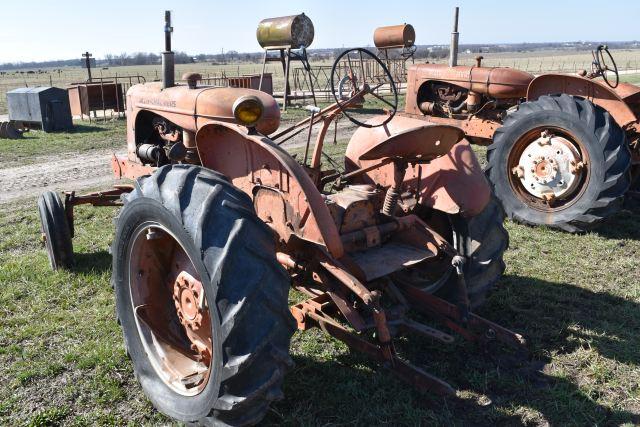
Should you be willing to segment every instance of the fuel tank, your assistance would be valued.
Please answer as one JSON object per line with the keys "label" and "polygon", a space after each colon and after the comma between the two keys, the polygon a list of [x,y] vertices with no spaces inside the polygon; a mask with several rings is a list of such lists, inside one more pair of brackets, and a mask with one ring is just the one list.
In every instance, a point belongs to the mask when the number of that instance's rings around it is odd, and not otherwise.
{"label": "fuel tank", "polygon": [[303,13],[298,15],[270,18],[262,20],[259,24],[256,33],[257,40],[261,47],[265,48],[274,47],[278,47],[298,49],[302,46],[309,47],[314,38],[314,27],[312,21]]}
{"label": "fuel tank", "polygon": [[256,129],[261,133],[267,135],[277,130],[280,123],[280,108],[273,97],[261,91],[243,88],[211,87],[204,86],[191,89],[185,85],[179,85],[162,90],[162,83],[153,82],[132,86],[127,93],[128,106],[132,111],[131,117],[135,116],[140,110],[149,110],[157,113],[186,130],[194,132],[204,124],[211,121],[236,122],[232,110],[232,106],[237,99],[245,95],[252,95],[258,97],[264,106],[263,116],[257,124]]}
{"label": "fuel tank", "polygon": [[528,85],[534,79],[533,75],[523,71],[502,67],[494,67],[459,66],[451,67],[445,64],[417,64],[410,66],[408,73],[408,82],[415,82],[413,90],[416,94],[424,81],[435,81],[448,82],[469,90],[498,99],[526,98]]}
{"label": "fuel tank", "polygon": [[401,48],[410,47],[414,45],[416,36],[413,26],[409,24],[401,24],[403,25],[386,26],[377,28],[374,32],[374,44],[378,49]]}

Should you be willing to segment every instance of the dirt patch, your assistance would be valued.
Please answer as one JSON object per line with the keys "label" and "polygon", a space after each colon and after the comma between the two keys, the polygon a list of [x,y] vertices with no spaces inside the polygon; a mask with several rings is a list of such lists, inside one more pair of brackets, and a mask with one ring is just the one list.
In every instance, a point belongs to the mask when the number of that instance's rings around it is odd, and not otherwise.
{"label": "dirt patch", "polygon": [[[37,197],[41,193],[48,190],[57,191],[71,190],[80,191],[85,189],[103,186],[107,187],[114,182],[109,162],[114,150],[99,150],[80,154],[71,153],[43,156],[31,164],[0,169],[0,186],[3,190],[0,194],[0,204],[4,204],[22,199]],[[305,128],[302,132],[284,143],[283,148],[292,149],[305,146],[308,135],[308,128]],[[357,127],[347,120],[341,120],[338,124],[337,136],[343,138],[352,134]],[[312,147],[321,127],[317,124],[312,131],[311,143]],[[326,136],[326,143],[333,143],[334,131],[333,124]],[[115,154],[121,155],[126,154],[124,143],[122,150]],[[286,123],[281,129],[285,128],[291,124]]]}
{"label": "dirt patch", "polygon": [[114,151],[95,151],[80,155],[71,153],[44,157],[36,163],[27,165],[0,169],[0,204],[11,202],[24,198],[35,197],[45,191],[79,190],[102,185],[107,185],[113,183],[113,177],[109,162]]}

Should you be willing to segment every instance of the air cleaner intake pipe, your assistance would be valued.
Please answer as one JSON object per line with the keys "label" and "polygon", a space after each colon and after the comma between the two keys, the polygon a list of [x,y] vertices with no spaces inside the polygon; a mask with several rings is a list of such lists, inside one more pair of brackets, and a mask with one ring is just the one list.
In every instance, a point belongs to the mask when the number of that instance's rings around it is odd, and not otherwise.
{"label": "air cleaner intake pipe", "polygon": [[452,67],[457,66],[458,55],[459,39],[458,25],[459,11],[459,7],[455,7],[453,31],[451,35],[450,51],[449,62],[449,66]]}
{"label": "air cleaner intake pipe", "polygon": [[171,11],[165,11],[165,25],[164,29],[165,35],[165,50],[162,54],[162,65],[163,87],[165,89],[175,86],[175,68],[174,53],[171,49],[171,33],[173,32],[173,28],[171,25]]}

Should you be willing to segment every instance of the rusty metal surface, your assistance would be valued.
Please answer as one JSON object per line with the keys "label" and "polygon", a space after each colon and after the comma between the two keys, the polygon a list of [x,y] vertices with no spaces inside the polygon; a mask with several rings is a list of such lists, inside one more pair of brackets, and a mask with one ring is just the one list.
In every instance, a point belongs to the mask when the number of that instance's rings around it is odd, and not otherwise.
{"label": "rusty metal surface", "polygon": [[[463,141],[457,144],[445,155],[432,161],[427,165],[415,165],[406,169],[405,182],[411,191],[420,191],[420,199],[423,204],[448,213],[460,213],[471,216],[475,215],[482,211],[490,199],[490,188],[476,157],[467,141]],[[385,128],[359,129],[353,134],[346,151],[346,160],[347,172],[360,167],[365,167],[376,162],[369,160],[360,160],[360,156],[371,147],[388,138],[390,134],[402,132],[413,127],[420,128],[424,126],[424,121],[408,117],[396,116]],[[393,165],[386,165],[369,172],[362,176],[361,181],[367,184],[377,183],[387,188],[393,184]]]}
{"label": "rusty metal surface", "polygon": [[67,88],[70,106],[72,115],[77,116],[90,115],[91,112],[101,110],[112,110],[115,112],[124,112],[125,108],[123,84],[112,81],[101,81],[97,83],[76,84]]}
{"label": "rusty metal surface", "polygon": [[266,48],[281,47],[297,49],[301,47],[309,47],[313,41],[314,37],[314,27],[312,21],[304,13],[297,15],[287,16],[264,19],[258,25],[256,33],[256,37],[261,47]]}
{"label": "rusty metal surface", "polygon": [[[616,91],[601,83],[583,77],[557,74],[548,74],[537,77],[533,80],[528,88],[527,95],[527,100],[535,100],[544,95],[557,94],[562,93],[579,97],[584,98],[603,108],[609,112],[618,124],[623,128],[637,121],[638,119],[635,114]],[[623,94],[630,89],[622,86],[621,90]]]}
{"label": "rusty metal surface", "polygon": [[420,114],[410,114],[404,113],[403,115],[411,118],[424,120],[436,124],[455,126],[463,130],[466,136],[474,138],[474,143],[478,143],[481,145],[486,145],[490,144],[494,134],[497,129],[503,125],[500,121],[489,118],[474,116],[467,119],[459,119]]}
{"label": "rusty metal surface", "polygon": [[374,32],[374,45],[379,49],[401,48],[412,47],[415,43],[415,31],[412,25],[406,23],[401,25],[385,26],[376,28]]}
{"label": "rusty metal surface", "polygon": [[[344,253],[338,230],[329,210],[316,186],[307,173],[288,153],[268,139],[258,135],[250,135],[245,127],[223,123],[211,123],[201,128],[196,135],[196,141],[203,166],[219,171],[229,177],[235,186],[251,195],[255,186],[264,186],[279,190],[284,194],[294,216],[290,219],[290,223],[277,228],[287,228],[303,239],[326,245],[329,252],[338,259]],[[264,208],[271,212],[270,204]]]}
{"label": "rusty metal surface", "polygon": [[185,85],[180,85],[163,90],[161,83],[150,83],[134,86],[127,92],[128,104],[128,131],[127,135],[129,159],[134,161],[137,159],[135,130],[137,123],[137,116],[142,111],[151,111],[163,117],[185,130],[195,132],[205,124],[214,121],[233,123],[237,120],[233,117],[232,106],[240,96],[251,95],[258,97],[264,106],[264,114],[256,126],[257,130],[264,134],[272,134],[280,125],[280,110],[274,98],[263,92],[250,89],[236,88],[223,88],[201,87],[190,89]]}
{"label": "rusty metal surface", "polygon": [[146,175],[150,175],[156,169],[153,167],[143,165],[137,161],[132,161],[124,157],[113,155],[111,159],[111,167],[115,178],[118,179],[124,178],[133,179]]}
{"label": "rusty metal surface", "polygon": [[625,103],[630,104],[634,104],[638,102],[640,97],[640,86],[628,83],[622,82],[614,89],[616,93]]}
{"label": "rusty metal surface", "polygon": [[[132,240],[129,265],[135,268],[136,274],[130,276],[130,303],[134,309],[136,325],[142,329],[141,342],[155,372],[165,385],[182,396],[195,396],[203,390],[211,375],[216,375],[213,365],[213,336],[208,301],[197,270],[181,245],[168,230],[158,223],[152,223],[136,230]],[[170,266],[158,269],[158,265]],[[166,309],[171,307],[172,314]],[[187,339],[182,338],[183,333]]]}
{"label": "rusty metal surface", "polygon": [[[422,83],[428,81],[440,81],[449,82],[465,89],[484,94],[497,99],[521,98],[526,96],[527,89],[534,76],[524,71],[501,67],[488,67],[460,66],[450,67],[445,64],[417,64],[409,67],[409,74],[408,81],[416,82],[411,93],[417,93]],[[409,100],[406,105],[410,105]]]}
{"label": "rusty metal surface", "polygon": [[467,339],[478,342],[483,343],[494,340],[499,341],[516,349],[522,349],[526,344],[525,339],[519,334],[509,330],[490,321],[472,313],[468,313],[468,322],[466,326],[462,325],[462,313],[458,307],[442,299],[427,293],[413,286],[398,284],[401,291],[406,294],[407,300],[413,307],[430,316],[435,317],[442,321],[454,330],[462,335]]}
{"label": "rusty metal surface", "polygon": [[421,127],[412,128],[393,134],[386,139],[371,147],[359,156],[359,160],[378,160],[391,157],[400,158],[410,162],[419,161],[427,162],[433,160],[446,154],[452,149],[455,144],[461,141],[464,136],[463,131],[456,127],[444,125],[424,125]]}

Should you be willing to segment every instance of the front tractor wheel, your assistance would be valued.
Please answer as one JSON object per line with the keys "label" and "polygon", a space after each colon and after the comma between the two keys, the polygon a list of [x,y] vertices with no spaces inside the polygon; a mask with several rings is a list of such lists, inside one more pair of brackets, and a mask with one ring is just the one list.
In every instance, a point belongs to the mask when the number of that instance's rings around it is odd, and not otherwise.
{"label": "front tractor wheel", "polygon": [[40,196],[38,200],[38,209],[41,226],[41,233],[47,253],[50,265],[53,270],[66,269],[71,269],[74,263],[72,237],[63,202],[58,194],[51,191],[47,191]]}
{"label": "front tractor wheel", "polygon": [[587,230],[620,209],[630,182],[631,157],[624,132],[615,122],[608,112],[586,100],[562,94],[558,96],[544,96],[535,101],[523,103],[518,110],[507,117],[502,127],[497,130],[487,152],[488,162],[486,173],[508,216],[517,221],[531,225],[545,225],[571,232],[579,232]]}
{"label": "front tractor wheel", "polygon": [[160,412],[184,422],[211,425],[252,425],[263,418],[271,402],[281,397],[284,374],[291,365],[289,346],[295,323],[288,309],[289,277],[276,260],[272,232],[256,217],[250,198],[230,184],[224,177],[201,167],[177,165],[161,167],[151,176],[139,179],[135,189],[127,198],[118,219],[113,249],[113,284],[115,289],[117,317],[122,326],[126,350],[131,358],[135,373],[146,395]]}

